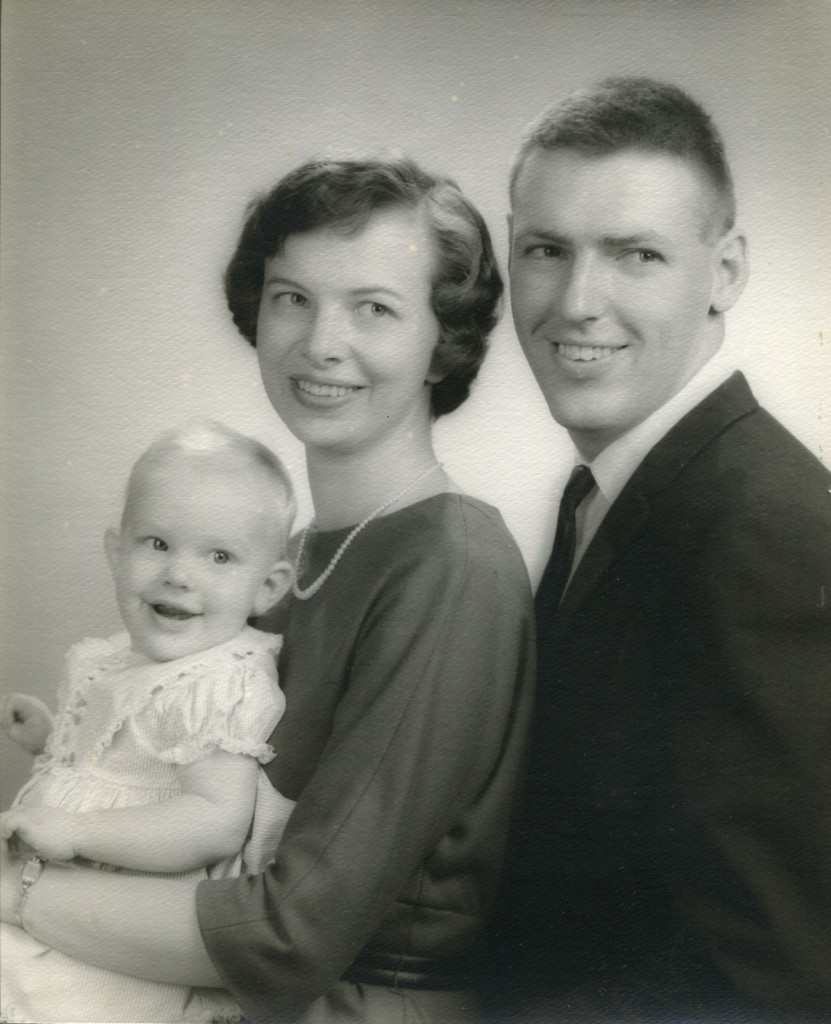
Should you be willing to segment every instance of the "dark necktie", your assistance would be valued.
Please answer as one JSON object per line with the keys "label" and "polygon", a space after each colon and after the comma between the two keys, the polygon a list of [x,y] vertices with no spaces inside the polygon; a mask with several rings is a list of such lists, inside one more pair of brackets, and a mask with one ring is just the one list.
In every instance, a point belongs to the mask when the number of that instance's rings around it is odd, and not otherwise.
{"label": "dark necktie", "polygon": [[574,470],[564,491],[559,513],[553,550],[538,590],[536,599],[537,617],[540,622],[550,621],[556,613],[562,598],[572,567],[576,544],[576,509],[593,488],[595,482],[591,471],[586,465],[578,465]]}

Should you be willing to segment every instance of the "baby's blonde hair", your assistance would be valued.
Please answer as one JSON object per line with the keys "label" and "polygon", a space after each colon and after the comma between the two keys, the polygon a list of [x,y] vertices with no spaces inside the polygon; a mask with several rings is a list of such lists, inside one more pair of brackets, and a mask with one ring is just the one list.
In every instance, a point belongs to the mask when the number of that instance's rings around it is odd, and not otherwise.
{"label": "baby's blonde hair", "polygon": [[257,440],[242,434],[218,421],[203,419],[177,426],[160,434],[138,459],[131,470],[126,489],[122,522],[126,516],[144,476],[149,471],[173,456],[192,456],[198,459],[211,459],[240,472],[264,471],[278,490],[273,509],[280,552],[285,554],[296,512],[296,499],[291,479],[281,460],[266,446]]}

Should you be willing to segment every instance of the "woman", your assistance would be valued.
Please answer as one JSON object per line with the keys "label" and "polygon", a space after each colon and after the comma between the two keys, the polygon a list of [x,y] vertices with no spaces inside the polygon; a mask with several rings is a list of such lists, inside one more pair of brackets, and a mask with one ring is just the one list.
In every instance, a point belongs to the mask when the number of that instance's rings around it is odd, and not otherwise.
{"label": "woman", "polygon": [[[273,862],[262,875],[189,887],[170,880],[113,875],[90,885],[85,872],[50,865],[26,895],[26,926],[41,942],[118,971],[180,983],[229,987],[251,1021],[466,1021],[476,1015],[469,977],[493,900],[530,711],[533,643],[531,593],[519,553],[496,510],[460,493],[437,462],[431,440],[431,420],[461,404],[481,363],[502,290],[486,227],[452,182],[429,176],[409,161],[308,163],[283,179],[268,196],[253,205],[225,279],[229,305],[240,331],[257,349],[263,380],[274,409],[305,446],[316,521],[300,538],[295,595],[264,624],[286,635],[279,670],[288,708],[272,740],[280,755],[268,770],[277,791],[297,802]],[[19,871],[6,865],[2,917],[14,919]]]}

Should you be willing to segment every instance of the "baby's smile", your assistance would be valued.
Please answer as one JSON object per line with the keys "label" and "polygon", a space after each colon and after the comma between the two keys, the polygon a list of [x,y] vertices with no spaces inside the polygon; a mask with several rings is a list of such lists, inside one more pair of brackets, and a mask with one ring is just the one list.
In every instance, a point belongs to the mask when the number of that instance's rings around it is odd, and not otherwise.
{"label": "baby's smile", "polygon": [[194,617],[199,614],[176,606],[158,603],[150,605],[157,614],[168,619],[184,620]]}

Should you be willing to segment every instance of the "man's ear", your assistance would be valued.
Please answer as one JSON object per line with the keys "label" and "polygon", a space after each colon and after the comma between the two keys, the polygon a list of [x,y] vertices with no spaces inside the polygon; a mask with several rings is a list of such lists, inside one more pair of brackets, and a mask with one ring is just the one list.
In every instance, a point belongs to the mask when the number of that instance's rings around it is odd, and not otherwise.
{"label": "man's ear", "polygon": [[120,542],[120,533],[113,528],[109,528],[105,531],[104,540],[104,548],[107,561],[111,573],[115,578]]}
{"label": "man's ear", "polygon": [[262,615],[274,606],[287,592],[291,585],[294,572],[292,565],[287,561],[280,561],[274,565],[266,578],[260,586],[257,592],[251,614]]}
{"label": "man's ear", "polygon": [[745,235],[736,228],[724,235],[716,245],[714,253],[714,281],[710,309],[711,314],[720,314],[730,309],[739,298],[747,282],[749,274],[748,247]]}

